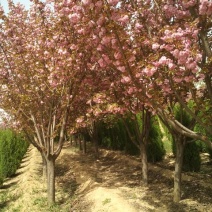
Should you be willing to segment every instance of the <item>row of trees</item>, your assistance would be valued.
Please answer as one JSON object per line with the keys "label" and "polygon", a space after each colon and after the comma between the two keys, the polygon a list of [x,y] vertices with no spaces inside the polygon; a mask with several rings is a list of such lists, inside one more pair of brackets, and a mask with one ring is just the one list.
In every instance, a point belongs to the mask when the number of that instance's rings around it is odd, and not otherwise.
{"label": "row of trees", "polygon": [[[88,128],[92,131],[95,139],[95,122],[100,120],[108,114],[118,114],[122,115],[129,111],[134,114],[141,113],[142,128],[136,130],[139,139],[137,143],[141,152],[143,180],[145,184],[148,182],[146,149],[149,137],[151,118],[156,113],[161,120],[176,137],[176,166],[174,200],[180,201],[180,178],[183,151],[179,136],[202,140],[212,149],[211,134],[211,104],[212,100],[211,63],[212,52],[211,47],[211,26],[212,2],[207,0],[177,1],[170,0],[164,1],[156,0],[152,1],[86,0],[79,1],[71,0],[48,0],[44,2],[39,0],[32,0],[32,5],[28,11],[20,4],[15,5],[12,0],[8,0],[9,10],[7,15],[0,7],[0,78],[1,84],[0,107],[16,120],[16,127],[22,128],[30,141],[41,153],[47,180],[48,199],[50,203],[55,201],[55,180],[54,169],[55,161],[61,151],[65,138],[65,132],[72,133]],[[187,126],[173,115],[176,103],[180,105],[204,131],[200,133]],[[55,139],[59,137],[59,142],[55,145]]]}
{"label": "row of trees", "polygon": [[0,184],[1,186],[3,182],[6,177],[10,177],[15,174],[16,171],[19,167],[22,159],[28,147],[29,143],[25,141],[24,137],[21,135],[14,132],[10,130],[0,130]]}
{"label": "row of trees", "polygon": [[[96,122],[96,132],[97,136],[98,146],[101,147],[113,150],[121,150],[127,154],[134,155],[140,155],[139,135],[136,131],[138,126],[141,130],[142,126],[142,122],[140,114],[135,115],[133,114],[126,114],[126,116],[122,117],[115,115],[110,116],[106,116],[103,120]],[[165,155],[165,151],[164,146],[162,140],[163,135],[162,134],[158,123],[158,119],[155,117],[151,119],[149,138],[149,141],[147,145],[147,156],[148,162],[157,162],[162,160],[164,155]],[[87,128],[83,131],[79,132],[75,135],[71,137],[71,143],[76,142],[75,145],[79,144],[79,148],[86,154],[86,142],[91,141],[95,146],[95,142],[92,138],[94,137],[90,133],[89,128]],[[98,153],[96,156],[98,157]]]}

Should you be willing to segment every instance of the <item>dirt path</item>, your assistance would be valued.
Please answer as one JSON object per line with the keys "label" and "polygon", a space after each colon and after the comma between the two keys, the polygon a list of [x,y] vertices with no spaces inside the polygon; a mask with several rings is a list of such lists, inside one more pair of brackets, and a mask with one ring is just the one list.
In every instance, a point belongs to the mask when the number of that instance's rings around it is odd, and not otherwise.
{"label": "dirt path", "polygon": [[[85,155],[81,154],[70,158],[72,167],[79,175],[77,178],[81,184],[77,190],[78,198],[73,205],[72,211],[99,212],[131,212],[135,211],[140,212],[148,211],[169,212],[173,211],[178,212],[197,211],[212,212],[212,169],[211,164],[206,166],[210,169],[205,173],[187,173],[183,175],[183,186],[182,201],[178,204],[174,204],[172,200],[173,198],[173,162],[167,159],[162,162],[155,165],[149,164],[149,186],[147,187],[142,186],[141,181],[141,173],[140,162],[138,158],[124,155],[121,153],[112,151],[102,150],[98,161],[90,154]],[[204,164],[201,168],[205,168]]]}
{"label": "dirt path", "polygon": [[133,212],[156,211],[170,212],[199,211],[209,212],[212,211],[212,178],[211,167],[207,166],[209,172],[200,174],[192,173],[188,173],[184,175],[183,188],[183,200],[178,204],[172,203],[173,182],[172,177],[173,164],[165,161],[156,165],[150,165],[149,178],[150,183],[148,187],[143,187],[140,180],[141,176],[140,162],[137,158],[126,156],[118,152],[102,150],[99,158],[97,161],[90,151],[86,156],[80,153],[72,147],[66,146],[56,162],[56,200],[57,204],[49,207],[46,200],[46,189],[42,182],[42,171],[41,156],[35,148],[30,147],[15,177],[6,181],[0,191],[0,212],[18,212],[43,212],[56,211],[69,212]]}

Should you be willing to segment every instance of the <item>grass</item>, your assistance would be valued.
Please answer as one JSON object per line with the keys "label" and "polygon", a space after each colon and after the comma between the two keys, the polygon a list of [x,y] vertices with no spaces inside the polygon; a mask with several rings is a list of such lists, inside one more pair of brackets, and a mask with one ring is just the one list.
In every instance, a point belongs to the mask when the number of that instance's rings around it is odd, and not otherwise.
{"label": "grass", "polygon": [[171,141],[170,141],[165,137],[164,136],[163,143],[163,144],[167,154],[172,153],[172,145]]}
{"label": "grass", "polygon": [[[1,191],[0,189],[0,209],[1,209],[0,211],[3,212],[9,211],[8,210],[8,205],[11,201],[12,202],[19,198],[18,194],[14,195],[10,194],[7,190],[5,191]],[[16,212],[20,211],[20,207],[19,207],[14,211],[18,211]]]}
{"label": "grass", "polygon": [[105,205],[111,202],[111,199],[110,198],[106,198],[102,203],[102,205]]}
{"label": "grass", "polygon": [[164,129],[167,127],[163,126],[163,125],[159,119],[158,118],[159,124],[159,126],[163,136],[162,140],[163,142],[166,153],[168,154],[172,153],[172,144],[168,137],[167,137],[166,133],[167,129]]}
{"label": "grass", "polygon": [[22,212],[22,206],[20,204],[19,206],[13,209],[13,212]]}
{"label": "grass", "polygon": [[39,197],[35,199],[33,203],[34,205],[38,205],[40,207],[44,207],[48,205],[47,200],[45,197]]}
{"label": "grass", "polygon": [[49,205],[46,197],[39,197],[34,200],[33,204],[37,206],[37,208],[40,208],[40,211],[56,212],[62,211],[63,212],[69,212],[70,210],[70,206],[69,204],[65,205],[66,204],[55,203],[51,205]]}

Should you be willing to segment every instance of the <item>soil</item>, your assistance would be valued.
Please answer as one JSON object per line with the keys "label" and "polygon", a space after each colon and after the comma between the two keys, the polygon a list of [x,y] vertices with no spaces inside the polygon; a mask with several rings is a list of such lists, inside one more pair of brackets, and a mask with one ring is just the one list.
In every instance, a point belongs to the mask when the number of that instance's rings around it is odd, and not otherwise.
{"label": "soil", "polygon": [[0,191],[0,211],[6,211],[11,212],[15,211],[26,212],[54,211],[87,212],[139,212],[150,211],[167,212],[183,212],[191,211],[212,212],[212,164],[209,160],[207,154],[202,154],[203,162],[200,173],[192,173],[188,172],[183,174],[182,195],[182,199],[179,204],[173,203],[173,181],[174,159],[172,155],[168,155],[162,162],[154,164],[149,164],[149,185],[146,187],[142,185],[141,176],[141,170],[139,158],[126,155],[118,151],[100,150],[100,157],[96,159],[90,147],[86,155],[82,153],[76,148],[66,144],[60,155],[56,162],[56,204],[52,206],[48,206],[46,199],[46,188],[42,178],[42,160],[40,154],[34,147],[30,146],[23,160],[20,168],[14,177],[6,180]]}

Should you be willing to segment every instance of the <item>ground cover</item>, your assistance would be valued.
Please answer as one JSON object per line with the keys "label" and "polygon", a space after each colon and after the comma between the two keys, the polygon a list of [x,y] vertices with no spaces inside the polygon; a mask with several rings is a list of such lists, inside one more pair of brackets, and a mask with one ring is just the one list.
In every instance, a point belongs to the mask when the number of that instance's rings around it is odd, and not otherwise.
{"label": "ground cover", "polygon": [[149,186],[145,188],[141,183],[141,171],[139,158],[125,155],[119,151],[100,150],[100,158],[96,159],[92,153],[92,149],[88,149],[87,155],[82,154],[74,146],[66,145],[58,159],[56,165],[56,190],[56,205],[49,207],[46,200],[45,186],[42,182],[42,170],[41,157],[37,150],[31,146],[23,160],[20,168],[17,172],[15,177],[8,179],[0,190],[0,211],[6,211],[10,212],[17,211],[23,212],[32,211],[32,212],[43,211],[101,212],[106,211],[110,212],[165,211],[211,211],[212,205],[212,166],[208,158],[207,154],[203,154],[203,163],[200,173],[187,173],[183,174],[183,194],[182,199],[179,204],[172,203],[173,181],[174,158],[171,154],[167,155],[164,161],[156,164],[149,164],[150,171]]}

